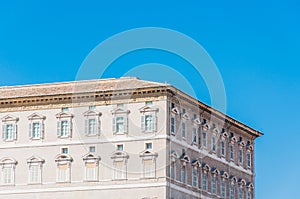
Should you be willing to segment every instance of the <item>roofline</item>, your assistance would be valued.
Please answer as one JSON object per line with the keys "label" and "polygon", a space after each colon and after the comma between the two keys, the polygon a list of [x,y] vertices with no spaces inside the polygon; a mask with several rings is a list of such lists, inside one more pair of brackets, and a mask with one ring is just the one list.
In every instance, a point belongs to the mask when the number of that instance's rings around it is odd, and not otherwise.
{"label": "roofline", "polygon": [[193,100],[203,108],[204,108],[213,114],[214,114],[222,119],[225,119],[225,121],[242,129],[250,133],[256,137],[261,137],[259,136],[265,135],[263,133],[257,130],[256,130],[249,126],[235,119],[208,105],[202,102],[186,93],[182,91],[171,85],[169,86],[167,86],[169,90],[174,92],[175,91],[177,95],[180,94],[184,96],[182,97],[190,98],[188,99]]}
{"label": "roofline", "polygon": [[[255,136],[255,137],[259,137],[263,135],[263,133],[248,126],[214,108],[206,104],[195,98],[184,92],[169,84],[165,84],[157,82],[152,82],[158,84],[156,85],[138,89],[139,90],[147,89],[154,89],[161,88],[166,89],[167,92],[179,94],[183,97],[190,100],[191,101],[200,106],[200,107],[205,109],[212,114],[213,114],[221,119],[223,119],[227,122]],[[103,79],[81,80],[77,81],[61,82],[50,83],[38,84],[25,85],[13,86],[4,86],[0,87],[0,89],[12,89],[17,88],[37,86],[37,87],[42,86],[52,86],[64,84],[72,84],[81,83],[95,83],[98,81],[107,81],[125,79],[140,79],[136,77],[124,77],[122,78],[111,78]],[[19,97],[7,98],[7,100],[11,100],[20,98],[24,98],[21,96]],[[134,90],[129,88],[130,89],[126,89],[118,90],[117,92]],[[63,95],[61,94],[57,94],[53,93],[46,96],[50,96]],[[37,96],[23,96],[26,98],[33,98],[38,96],[40,95],[35,95]],[[107,90],[104,92],[111,92],[114,90]],[[73,94],[68,92],[66,93],[63,94]],[[140,80],[142,81],[146,81],[148,80]],[[89,91],[85,93],[90,93]],[[76,93],[79,94],[81,93]]]}

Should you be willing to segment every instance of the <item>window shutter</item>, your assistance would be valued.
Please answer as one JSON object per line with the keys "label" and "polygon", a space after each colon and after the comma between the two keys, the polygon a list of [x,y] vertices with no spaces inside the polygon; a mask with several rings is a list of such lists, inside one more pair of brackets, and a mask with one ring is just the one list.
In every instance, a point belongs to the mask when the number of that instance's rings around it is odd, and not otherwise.
{"label": "window shutter", "polygon": [[85,135],[88,135],[89,134],[88,130],[89,132],[88,125],[88,118],[85,119],[85,124],[84,129]]}
{"label": "window shutter", "polygon": [[17,124],[14,124],[13,127],[13,137],[15,141],[17,138]]}
{"label": "window shutter", "polygon": [[29,137],[31,140],[32,136],[32,123],[30,121],[29,126]]}
{"label": "window shutter", "polygon": [[45,125],[42,121],[40,124],[41,124],[41,139],[44,139],[44,137]]}
{"label": "window shutter", "polygon": [[113,119],[112,123],[113,127],[113,133],[116,133],[116,117],[115,116],[111,119]]}
{"label": "window shutter", "polygon": [[96,133],[99,137],[100,133],[100,130],[101,122],[99,118],[97,116],[96,121]]}
{"label": "window shutter", "polygon": [[6,138],[6,125],[2,125],[2,139],[5,140]]}
{"label": "window shutter", "polygon": [[60,121],[57,121],[57,137],[60,137],[61,135],[61,131],[60,133],[61,125],[60,127],[61,123]]}
{"label": "window shutter", "polygon": [[124,133],[128,133],[128,117],[126,114],[124,117]]}
{"label": "window shutter", "polygon": [[152,128],[154,132],[157,132],[157,116],[155,115],[153,115],[153,125],[152,123],[153,127],[154,128]]}
{"label": "window shutter", "polygon": [[68,137],[72,137],[72,133],[73,127],[72,120],[70,117],[69,124],[69,133]]}
{"label": "window shutter", "polygon": [[145,117],[143,114],[141,117],[141,130],[144,131],[145,131]]}

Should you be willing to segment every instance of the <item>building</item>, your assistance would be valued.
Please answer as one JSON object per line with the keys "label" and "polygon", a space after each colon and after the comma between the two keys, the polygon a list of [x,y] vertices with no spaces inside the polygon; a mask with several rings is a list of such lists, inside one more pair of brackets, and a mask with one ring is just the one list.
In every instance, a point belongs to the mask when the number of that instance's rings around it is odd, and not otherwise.
{"label": "building", "polygon": [[254,199],[254,141],[261,133],[202,103],[170,85],[146,81],[135,78],[121,78],[35,85],[4,87],[0,87],[0,115],[2,126],[2,138],[0,142],[0,199],[33,199],[72,198],[155,199],[171,198],[176,199],[206,199],[213,198]]}

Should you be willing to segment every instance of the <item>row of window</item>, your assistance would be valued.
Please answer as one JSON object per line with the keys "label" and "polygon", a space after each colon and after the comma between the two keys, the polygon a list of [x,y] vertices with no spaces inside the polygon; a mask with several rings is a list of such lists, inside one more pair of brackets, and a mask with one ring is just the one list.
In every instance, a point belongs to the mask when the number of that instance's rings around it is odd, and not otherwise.
{"label": "row of window", "polygon": [[[233,176],[229,176],[227,172],[221,171],[221,172],[215,168],[211,169],[207,164],[201,164],[197,161],[193,161],[191,164],[192,167],[190,176],[192,183],[192,187],[199,188],[211,194],[217,195],[223,198],[236,199],[252,199],[252,194],[253,186],[251,182],[246,183],[246,181],[242,179],[238,179]],[[183,156],[180,158],[181,162],[179,170],[179,176],[177,176],[176,159],[176,154],[172,154],[172,161],[170,167],[170,178],[175,179],[173,180],[178,180],[182,183],[186,184],[188,176],[187,171],[187,163],[191,162],[187,156]]]}
{"label": "row of window", "polygon": [[[68,153],[68,148],[62,148],[62,153],[57,156],[55,160],[57,166],[56,175],[56,182],[71,182],[71,168],[73,159]],[[129,156],[123,149],[123,145],[117,145],[117,150],[113,154],[111,158],[113,161],[113,179],[120,180],[127,179],[127,165]],[[90,152],[83,157],[84,167],[84,181],[99,181],[99,165],[100,157],[91,152]],[[28,169],[28,184],[38,184],[42,183],[42,173],[43,167],[45,160],[37,156],[33,156],[27,159]],[[15,169],[18,162],[12,158],[4,158],[0,161],[1,171],[1,185],[15,185]],[[155,178],[155,170],[157,154],[150,150],[151,149],[147,149],[140,153],[143,166],[142,174],[142,178]],[[91,146],[90,151],[94,151],[96,149]],[[150,148],[150,142],[145,145]]]}
{"label": "row of window", "polygon": [[[88,111],[84,113],[85,121],[85,136],[95,136],[100,135],[101,124],[100,119],[101,113],[95,110],[95,107],[90,107]],[[63,108],[61,113],[56,114],[57,122],[57,138],[68,138],[72,136],[72,129],[73,115],[69,113],[67,108]],[[124,109],[123,106],[117,106],[117,108],[112,111],[112,126],[114,134],[122,134],[128,132],[128,115],[130,111]],[[145,106],[140,109],[141,117],[141,130],[144,132],[157,132],[157,115],[158,109],[149,107],[150,106]],[[29,126],[28,130],[30,139],[35,140],[44,138],[45,121],[46,117],[35,113],[28,117],[29,122]],[[17,140],[18,126],[18,122],[19,118],[9,115],[2,118],[2,137],[4,141],[10,141]]]}
{"label": "row of window", "polygon": [[[242,137],[239,137],[239,141],[232,132],[229,136],[226,131],[221,131],[221,132],[217,130],[216,126],[211,127],[207,124],[205,120],[201,121],[197,118],[195,118],[192,125],[191,132],[192,137],[191,144],[200,148],[207,150],[213,154],[217,155],[230,161],[236,162],[239,165],[244,166],[244,160],[246,169],[251,169],[252,159],[252,155],[253,147],[248,140],[247,144],[243,141]],[[171,135],[176,135],[177,133],[176,114],[173,113],[177,110],[173,110],[171,114],[170,123],[170,127]],[[181,121],[181,124],[179,130],[181,133],[182,140],[187,141],[188,130],[186,120],[187,116],[186,115],[185,120]],[[235,144],[238,143],[238,146]]]}

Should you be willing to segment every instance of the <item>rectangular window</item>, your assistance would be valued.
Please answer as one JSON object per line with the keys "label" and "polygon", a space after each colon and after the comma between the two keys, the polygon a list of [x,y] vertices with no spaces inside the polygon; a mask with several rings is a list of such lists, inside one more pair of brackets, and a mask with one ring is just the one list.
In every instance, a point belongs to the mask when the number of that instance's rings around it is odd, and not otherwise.
{"label": "rectangular window", "polygon": [[124,133],[125,131],[125,127],[124,129],[125,125],[125,122],[124,124],[125,120],[124,117],[117,117],[116,120],[116,132],[119,133]]}
{"label": "rectangular window", "polygon": [[225,141],[226,140],[222,140],[221,143],[221,155],[225,157],[226,155]]}
{"label": "rectangular window", "polygon": [[171,134],[174,134],[175,136],[176,132],[176,118],[172,116],[171,119]]}
{"label": "rectangular window", "polygon": [[96,125],[97,127],[96,123],[96,119],[88,119],[88,135],[96,135],[97,133],[97,132]]}
{"label": "rectangular window", "polygon": [[69,153],[69,149],[66,147],[62,148],[61,149],[61,153],[64,154],[68,154]]}
{"label": "rectangular window", "polygon": [[151,101],[147,101],[144,103],[148,106],[154,105],[153,104],[153,102]]}
{"label": "rectangular window", "polygon": [[91,153],[95,153],[96,151],[96,147],[94,146],[90,146],[89,149],[90,154]]}
{"label": "rectangular window", "polygon": [[41,165],[40,165],[37,163],[32,163],[34,164],[30,164],[29,169],[29,182],[30,184],[41,183]]}
{"label": "rectangular window", "polygon": [[88,181],[97,181],[98,179],[98,167],[96,163],[94,162],[86,162],[85,165],[85,180]]}
{"label": "rectangular window", "polygon": [[207,187],[208,189],[207,184],[207,174],[208,173],[204,172],[202,174],[202,189],[207,191]]}
{"label": "rectangular window", "polygon": [[65,164],[59,164],[57,170],[57,182],[70,182],[70,169],[67,163]]}
{"label": "rectangular window", "polygon": [[125,179],[126,170],[126,166],[124,162],[125,161],[115,161],[114,164],[115,169],[114,170],[114,179]]}
{"label": "rectangular window", "polygon": [[12,165],[4,165],[4,167],[2,169],[2,184],[6,185],[10,185],[14,184],[14,169]]}
{"label": "rectangular window", "polygon": [[228,194],[230,194],[229,198],[231,199],[235,199],[235,189],[234,184],[230,184],[230,193]]}
{"label": "rectangular window", "polygon": [[180,181],[183,183],[187,182],[186,181],[186,168],[183,164],[181,167],[181,170],[180,175],[181,173],[180,177]]}
{"label": "rectangular window", "polygon": [[6,137],[5,135],[6,140],[13,140],[14,138],[13,132],[14,134],[13,129],[13,124],[7,124],[6,127]]}
{"label": "rectangular window", "polygon": [[202,145],[203,147],[207,147],[207,134],[204,130],[202,133]]}
{"label": "rectangular window", "polygon": [[155,177],[155,167],[154,160],[152,159],[144,159],[143,162],[144,174],[144,178],[151,178]]}
{"label": "rectangular window", "polygon": [[123,151],[124,147],[123,144],[117,144],[117,150],[119,151]]}
{"label": "rectangular window", "polygon": [[68,112],[69,110],[69,108],[67,107],[63,107],[62,110],[62,112]]}
{"label": "rectangular window", "polygon": [[192,167],[192,184],[194,187],[198,187],[198,172],[196,168],[194,167]]}
{"label": "rectangular window", "polygon": [[213,194],[217,194],[217,181],[216,176],[212,176],[211,187],[211,189]]}
{"label": "rectangular window", "polygon": [[145,118],[145,131],[148,132],[152,132],[153,130],[153,116],[151,115],[146,115]]}
{"label": "rectangular window", "polygon": [[252,195],[250,190],[247,190],[246,196],[247,198],[245,199],[252,199]]}
{"label": "rectangular window", "polygon": [[176,179],[176,163],[174,162],[171,163],[170,172],[170,176],[172,179]]}
{"label": "rectangular window", "polygon": [[33,122],[32,125],[32,138],[35,139],[40,139],[41,137],[41,123],[39,122]]}
{"label": "rectangular window", "polygon": [[212,144],[211,148],[212,152],[216,152],[217,148],[216,147],[216,136],[213,135],[212,138],[212,143],[210,144]]}
{"label": "rectangular window", "polygon": [[229,146],[230,150],[230,158],[233,162],[234,160],[234,146],[232,145]]}
{"label": "rectangular window", "polygon": [[61,122],[61,132],[60,136],[63,137],[68,137],[69,135],[70,126],[69,125],[69,121],[65,120],[64,120],[62,121]]}
{"label": "rectangular window", "polygon": [[93,106],[89,106],[89,110],[96,110],[96,106],[92,105]]}
{"label": "rectangular window", "polygon": [[226,184],[224,180],[222,180],[221,183],[220,187],[221,186],[220,188],[221,192],[221,197],[224,198],[226,197]]}
{"label": "rectangular window", "polygon": [[244,188],[240,187],[238,189],[238,199],[243,199],[244,198],[243,195],[244,194],[243,189]]}
{"label": "rectangular window", "polygon": [[145,143],[145,149],[147,150],[151,150],[152,148],[152,143]]}
{"label": "rectangular window", "polygon": [[194,144],[198,144],[198,133],[197,128],[193,128],[193,140],[192,140]]}
{"label": "rectangular window", "polygon": [[251,166],[251,153],[249,152],[248,151],[246,156],[247,158],[247,168],[249,168],[250,170]]}
{"label": "rectangular window", "polygon": [[239,149],[238,156],[239,164],[241,165],[243,162],[243,150],[241,149]]}
{"label": "rectangular window", "polygon": [[182,132],[182,137],[185,138],[186,138],[186,123],[184,122],[182,122],[182,130],[181,128]]}

